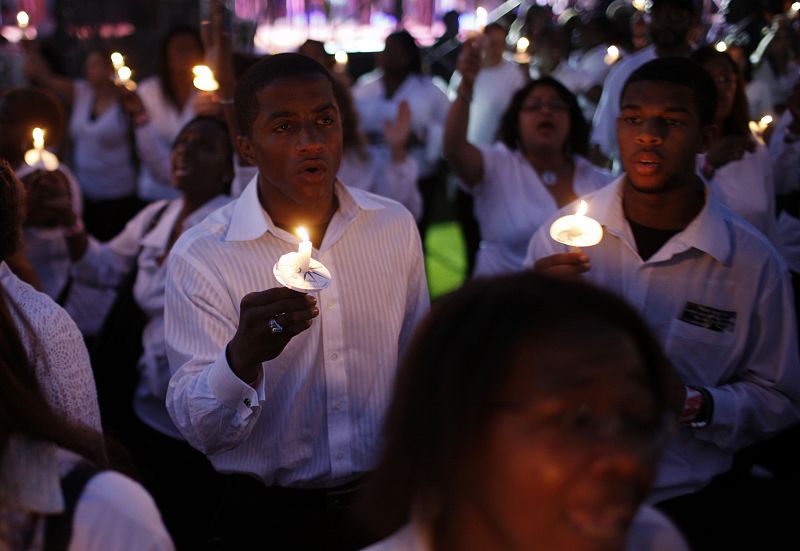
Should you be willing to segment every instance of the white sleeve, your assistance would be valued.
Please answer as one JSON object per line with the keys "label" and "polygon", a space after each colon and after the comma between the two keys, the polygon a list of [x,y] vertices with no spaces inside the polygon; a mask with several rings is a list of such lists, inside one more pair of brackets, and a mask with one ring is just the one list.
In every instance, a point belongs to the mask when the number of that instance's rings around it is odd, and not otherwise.
{"label": "white sleeve", "polygon": [[157,212],[164,207],[166,201],[159,201],[148,206],[127,223],[122,232],[106,243],[100,243],[90,235],[87,250],[79,260],[73,263],[72,274],[77,280],[96,287],[115,287],[119,285],[130,271],[136,264],[136,257],[140,250],[142,238]]}
{"label": "white sleeve", "polygon": [[109,471],[97,474],[88,482],[76,506],[69,551],[172,551],[174,546],[164,525],[154,501],[144,488],[132,480],[116,472]]}
{"label": "white sleeve", "polygon": [[394,162],[379,151],[373,148],[370,152],[374,160],[372,164],[372,182],[370,191],[395,200],[404,205],[412,214],[416,221],[420,219],[422,212],[422,198],[417,185],[419,170],[416,160],[409,156],[402,162]]}
{"label": "white sleeve", "polygon": [[626,551],[689,551],[689,546],[679,531],[665,515],[652,507],[643,505],[639,510],[633,520],[629,529],[627,542],[625,547]]}
{"label": "white sleeve", "polygon": [[706,428],[694,430],[694,436],[724,449],[735,450],[757,441],[763,440],[800,420],[800,359],[798,355],[797,329],[794,309],[790,307],[794,302],[789,274],[785,268],[776,269],[773,264],[771,268],[777,272],[766,284],[762,284],[765,288],[751,314],[753,328],[748,338],[747,348],[749,352],[738,373],[733,376],[734,382],[717,387],[706,387],[712,396],[714,405],[711,423]]}
{"label": "white sleeve", "polygon": [[173,422],[191,445],[207,454],[211,454],[234,448],[248,437],[260,415],[260,405],[265,400],[264,377],[260,376],[255,389],[236,376],[228,364],[225,353],[227,345],[235,334],[239,322],[238,305],[233,304],[222,283],[205,266],[173,251],[168,260],[165,299],[165,333],[167,354],[172,375],[167,392],[166,405]]}
{"label": "white sleeve", "polygon": [[616,132],[616,121],[620,114],[619,104],[621,89],[624,83],[619,81],[619,67],[615,67],[608,74],[603,84],[603,88],[592,123],[591,143],[596,144],[605,155],[611,157],[617,157]]}
{"label": "white sleeve", "polygon": [[769,149],[771,163],[775,187],[776,194],[787,194],[800,189],[800,171],[797,170],[800,165],[800,140],[790,144],[785,142],[785,138],[786,128],[780,128],[771,139]]}
{"label": "white sleeve", "polygon": [[47,323],[37,328],[37,338],[41,339],[41,348],[34,360],[37,377],[45,397],[56,413],[65,417],[68,421],[81,424],[102,433],[100,414],[94,378],[87,349],[83,337],[75,323],[63,309],[53,302],[53,312]]}

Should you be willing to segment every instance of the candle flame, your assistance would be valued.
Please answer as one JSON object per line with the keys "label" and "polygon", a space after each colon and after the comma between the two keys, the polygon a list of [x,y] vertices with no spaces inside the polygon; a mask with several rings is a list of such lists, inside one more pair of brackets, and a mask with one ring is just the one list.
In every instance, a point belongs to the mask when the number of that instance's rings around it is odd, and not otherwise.
{"label": "candle flame", "polygon": [[587,204],[584,200],[580,200],[580,202],[578,208],[576,212],[576,216],[584,216],[586,213],[588,209],[588,205]]}
{"label": "candle flame", "polygon": [[476,10],[476,25],[479,31],[482,32],[488,20],[488,14],[487,10],[483,7],[479,6]]}
{"label": "candle flame", "polygon": [[126,66],[122,66],[118,68],[117,73],[119,78],[123,83],[131,78],[132,74],[132,70]]}
{"label": "candle flame", "polygon": [[796,12],[800,11],[800,2],[794,2],[791,6],[791,10],[795,12]]}
{"label": "candle flame", "polygon": [[765,127],[770,125],[773,121],[773,117],[770,115],[766,115],[760,119],[759,124],[760,126]]}
{"label": "candle flame", "polygon": [[308,233],[304,227],[298,227],[296,231],[297,235],[300,237],[302,241],[310,241],[310,237]]}
{"label": "candle flame", "polygon": [[119,70],[124,64],[124,56],[119,52],[113,52],[110,56],[111,61],[114,68]]}
{"label": "candle flame", "polygon": [[716,51],[720,52],[721,53],[727,51],[727,45],[724,41],[720,41],[716,43],[715,47]]}
{"label": "candle flame", "polygon": [[523,53],[527,51],[530,45],[530,43],[529,39],[525,37],[521,37],[518,41],[516,45],[516,51],[520,53]]}
{"label": "candle flame", "polygon": [[633,0],[632,4],[635,9],[639,11],[645,11],[646,9],[646,0]]}
{"label": "candle flame", "polygon": [[336,63],[343,64],[344,64],[348,63],[348,59],[349,59],[347,52],[343,50],[340,50],[336,52],[334,56]]}
{"label": "candle flame", "polygon": [[197,65],[192,68],[192,71],[195,76],[193,80],[193,85],[200,90],[210,92],[216,91],[219,87],[219,85],[215,78],[212,69],[205,65]]}
{"label": "candle flame", "polygon": [[32,135],[34,146],[34,148],[39,149],[44,149],[44,129],[37,127],[32,130]]}
{"label": "candle flame", "polygon": [[21,11],[17,13],[16,18],[19,28],[24,29],[28,27],[30,20],[29,16],[26,11]]}

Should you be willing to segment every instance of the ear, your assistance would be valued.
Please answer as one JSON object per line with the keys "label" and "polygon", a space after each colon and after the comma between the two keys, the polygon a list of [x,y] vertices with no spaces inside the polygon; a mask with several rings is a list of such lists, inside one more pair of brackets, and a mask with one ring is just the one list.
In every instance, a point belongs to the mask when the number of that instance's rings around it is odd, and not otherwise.
{"label": "ear", "polygon": [[243,135],[238,135],[236,139],[236,143],[239,154],[243,160],[252,165],[255,165],[255,156],[254,151],[255,149],[251,138]]}
{"label": "ear", "polygon": [[698,148],[698,153],[705,153],[708,149],[719,133],[719,127],[715,124],[709,124],[711,125],[701,126]]}

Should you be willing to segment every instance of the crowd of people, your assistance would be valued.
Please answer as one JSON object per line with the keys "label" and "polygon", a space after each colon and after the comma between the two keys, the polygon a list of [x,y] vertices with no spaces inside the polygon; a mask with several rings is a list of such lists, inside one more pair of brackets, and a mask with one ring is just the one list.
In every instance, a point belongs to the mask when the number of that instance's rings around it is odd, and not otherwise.
{"label": "crowd of people", "polygon": [[[600,10],[555,14],[549,6],[532,5],[460,39],[451,13],[447,33],[426,53],[406,29],[390,33],[372,71],[358,76],[340,72],[320,42],[309,40],[296,51],[245,60],[234,52],[216,0],[203,30],[176,26],[162,41],[159,74],[127,88],[116,76],[106,43],[85,48],[84,76],[56,74],[35,43],[25,44],[27,86],[0,89],[0,551],[52,549],[119,550],[287,549],[396,551],[487,550],[653,551],[734,548],[793,549],[800,475],[800,362],[797,287],[800,259],[800,31],[794,9],[765,18],[762,38],[716,24],[693,0],[651,0],[648,12]],[[449,197],[467,239],[471,281],[431,305],[425,268],[424,238],[441,197]],[[549,230],[557,218],[574,213],[580,200],[604,231],[598,244],[581,248],[556,241]],[[325,288],[298,287],[281,276],[277,262],[299,247],[330,272]],[[220,87],[212,93],[192,87],[192,66],[204,62],[212,68]],[[42,127],[59,166],[45,166],[30,131]],[[314,275],[298,261],[300,280]]]}

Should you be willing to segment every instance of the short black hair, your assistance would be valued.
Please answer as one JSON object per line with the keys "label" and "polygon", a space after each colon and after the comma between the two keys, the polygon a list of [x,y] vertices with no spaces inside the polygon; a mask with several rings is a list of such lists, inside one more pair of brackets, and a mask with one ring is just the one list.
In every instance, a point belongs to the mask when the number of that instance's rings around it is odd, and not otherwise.
{"label": "short black hair", "polygon": [[714,123],[718,100],[716,86],[708,72],[696,62],[684,57],[664,57],[655,59],[646,63],[634,71],[627,80],[620,95],[620,105],[622,104],[626,91],[631,84],[639,82],[667,82],[687,87],[693,91],[693,98],[702,126],[707,126]]}
{"label": "short black hair", "polygon": [[422,74],[422,58],[419,46],[418,46],[414,37],[407,30],[400,30],[392,33],[385,38],[385,43],[391,40],[396,42],[407,53],[409,65],[408,69],[411,74]]}
{"label": "short black hair", "polygon": [[520,146],[519,115],[525,100],[532,90],[540,86],[548,86],[554,89],[569,108],[570,131],[567,137],[567,145],[570,153],[584,156],[588,154],[588,146],[590,129],[574,94],[559,81],[550,77],[545,77],[529,82],[522,88],[515,93],[501,119],[496,136],[497,140],[503,142],[510,150],[517,150]]}
{"label": "short black hair", "polygon": [[332,74],[324,67],[316,61],[309,57],[298,53],[283,53],[264,58],[246,70],[236,87],[234,98],[236,115],[240,134],[247,137],[251,136],[252,126],[258,114],[259,106],[257,95],[263,88],[278,80],[290,78],[319,76],[328,80],[335,92],[336,88]]}

